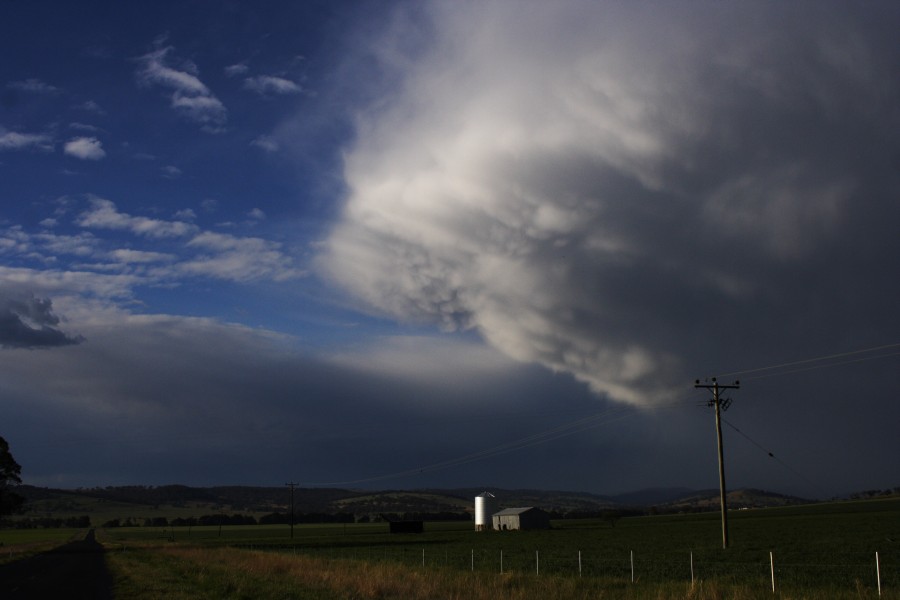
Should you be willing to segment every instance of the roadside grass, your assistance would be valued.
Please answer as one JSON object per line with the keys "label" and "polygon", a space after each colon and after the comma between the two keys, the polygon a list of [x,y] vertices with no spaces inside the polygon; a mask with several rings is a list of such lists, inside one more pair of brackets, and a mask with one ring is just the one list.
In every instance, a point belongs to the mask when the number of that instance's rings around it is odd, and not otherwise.
{"label": "roadside grass", "polygon": [[145,546],[107,553],[106,560],[113,579],[113,598],[120,599],[165,598],[174,600],[237,598],[296,598],[300,600],[324,600],[341,597],[326,589],[298,588],[296,582],[286,575],[285,558],[279,559],[271,555],[224,548],[149,547]]}

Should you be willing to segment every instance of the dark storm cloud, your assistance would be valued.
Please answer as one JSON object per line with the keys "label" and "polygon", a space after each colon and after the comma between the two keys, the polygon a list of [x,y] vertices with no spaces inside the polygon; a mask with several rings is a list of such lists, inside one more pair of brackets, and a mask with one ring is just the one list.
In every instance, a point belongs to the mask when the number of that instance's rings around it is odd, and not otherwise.
{"label": "dark storm cloud", "polygon": [[406,56],[403,39],[385,36],[372,45],[384,68],[400,85],[358,120],[358,138],[345,159],[350,198],[322,259],[322,268],[374,310],[404,320],[432,322],[448,330],[473,329],[506,355],[572,374],[613,399],[644,406],[665,402],[695,376],[895,341],[900,328],[894,303],[900,291],[893,271],[900,253],[898,235],[900,93],[896,77],[900,56],[894,33],[900,19],[890,5],[805,4],[531,3],[488,2],[430,6],[419,16],[434,33],[432,46]]}
{"label": "dark storm cloud", "polygon": [[[410,338],[378,341],[369,347],[331,357],[315,356],[298,351],[289,337],[205,319],[135,315],[95,312],[83,330],[92,340],[75,354],[11,353],[0,366],[7,429],[29,482],[70,486],[169,482],[267,484],[287,478],[306,483],[340,482],[371,478],[446,460],[536,432],[529,415],[542,409],[539,397],[566,390],[566,405],[578,416],[597,409],[583,386],[522,367],[485,348],[467,343]],[[435,473],[436,481],[468,482],[476,471],[468,469]],[[378,482],[387,485],[425,485],[429,481],[410,477]],[[567,414],[544,415],[539,429],[571,417]],[[473,476],[484,481],[495,477],[481,474]],[[514,404],[523,415],[509,414]]]}
{"label": "dark storm cloud", "polygon": [[63,346],[81,343],[85,340],[81,336],[67,334],[58,327],[60,320],[53,312],[51,299],[39,298],[29,295],[8,296],[0,292],[0,346],[7,348],[37,348]]}

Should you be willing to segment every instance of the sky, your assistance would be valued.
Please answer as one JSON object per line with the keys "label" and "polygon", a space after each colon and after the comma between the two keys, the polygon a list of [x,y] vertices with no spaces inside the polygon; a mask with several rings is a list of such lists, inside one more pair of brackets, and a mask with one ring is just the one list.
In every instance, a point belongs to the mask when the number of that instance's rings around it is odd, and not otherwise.
{"label": "sky", "polygon": [[61,2],[0,1],[0,391],[0,426],[28,484],[68,488],[134,484],[321,486],[369,489],[480,487],[556,489],[611,494],[658,487],[718,488],[715,420],[708,385],[740,385],[722,392],[726,483],[819,499],[900,485],[900,276],[900,42],[900,7],[894,2],[435,1],[431,2]]}

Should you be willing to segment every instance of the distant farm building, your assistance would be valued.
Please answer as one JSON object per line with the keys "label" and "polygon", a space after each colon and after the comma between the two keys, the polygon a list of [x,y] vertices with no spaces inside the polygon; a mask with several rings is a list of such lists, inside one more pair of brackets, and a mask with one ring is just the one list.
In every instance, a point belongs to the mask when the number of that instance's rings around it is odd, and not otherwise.
{"label": "distant farm building", "polygon": [[508,508],[492,514],[492,521],[493,529],[498,531],[513,530],[550,529],[550,519],[548,513],[538,508],[532,507],[522,507],[518,508]]}
{"label": "distant farm building", "polygon": [[390,533],[423,533],[424,529],[424,522],[421,520],[401,520],[385,515],[381,515],[389,524],[389,529]]}

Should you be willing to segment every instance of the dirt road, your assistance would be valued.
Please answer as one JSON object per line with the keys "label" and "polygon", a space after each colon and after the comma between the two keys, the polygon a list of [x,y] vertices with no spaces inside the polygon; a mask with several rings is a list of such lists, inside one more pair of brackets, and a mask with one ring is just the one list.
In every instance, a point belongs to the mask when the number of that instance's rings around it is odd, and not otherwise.
{"label": "dirt road", "polygon": [[107,600],[112,598],[112,579],[106,567],[103,546],[96,541],[93,528],[82,540],[71,542],[39,555],[0,566],[0,597],[5,600],[20,599],[39,599],[50,598]]}

